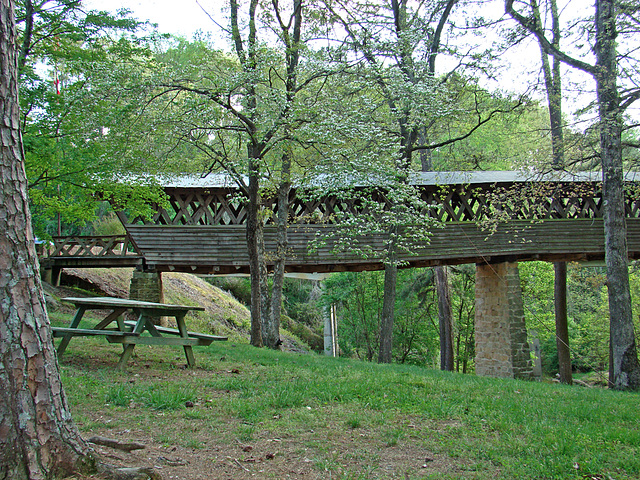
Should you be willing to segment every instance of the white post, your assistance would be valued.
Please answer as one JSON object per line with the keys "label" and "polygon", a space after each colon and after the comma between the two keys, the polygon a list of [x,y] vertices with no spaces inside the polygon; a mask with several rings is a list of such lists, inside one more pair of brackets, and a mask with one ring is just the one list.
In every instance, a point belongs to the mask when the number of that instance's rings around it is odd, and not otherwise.
{"label": "white post", "polygon": [[337,325],[336,314],[336,307],[333,303],[325,313],[324,324],[324,349],[325,355],[336,357],[337,355],[337,350],[336,329]]}

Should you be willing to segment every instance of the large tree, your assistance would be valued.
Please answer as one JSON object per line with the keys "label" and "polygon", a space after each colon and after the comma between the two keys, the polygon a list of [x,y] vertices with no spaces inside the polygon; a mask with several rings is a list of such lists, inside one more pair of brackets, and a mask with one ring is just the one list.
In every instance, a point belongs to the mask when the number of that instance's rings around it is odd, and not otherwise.
{"label": "large tree", "polygon": [[[229,24],[225,29],[231,41],[231,53],[214,52],[204,41],[182,42],[157,55],[157,69],[149,83],[148,100],[141,113],[148,113],[152,108],[158,113],[153,123],[162,133],[155,128],[149,129],[150,136],[164,136],[174,143],[168,157],[176,161],[186,145],[202,159],[198,173],[225,172],[235,181],[244,197],[246,216],[246,239],[249,256],[251,283],[251,345],[278,348],[280,344],[279,329],[283,279],[286,262],[289,191],[296,178],[303,178],[305,150],[310,142],[309,136],[319,137],[308,127],[321,99],[326,78],[330,75],[308,48],[307,42],[313,39],[310,29],[313,19],[310,2],[301,0],[261,2],[254,0],[245,3],[228,0]],[[277,229],[277,244],[274,251],[265,251],[264,229],[267,224]],[[182,173],[194,173],[193,161]],[[273,264],[273,275],[268,278],[267,264]]]}
{"label": "large tree", "polygon": [[[615,0],[596,0],[594,21],[595,41],[593,52],[596,56],[594,64],[575,58],[548,39],[545,31],[532,13],[530,3],[528,12],[519,12],[514,7],[514,0],[506,0],[505,9],[519,24],[534,35],[546,53],[573,67],[590,74],[595,79],[599,120],[601,158],[603,181],[605,252],[609,301],[611,356],[609,381],[612,388],[623,389],[640,389],[640,364],[638,360],[632,314],[628,267],[625,215],[622,149],[623,111],[640,97],[640,89],[632,82],[629,88],[620,85],[617,44],[623,40],[619,26],[630,18],[633,31],[637,31],[639,7],[628,2],[619,2]],[[625,62],[634,62],[632,54],[625,56]]]}
{"label": "large tree", "polygon": [[[562,88],[561,63],[560,59],[549,55],[540,45],[541,61],[548,106],[552,148],[552,169],[561,170],[565,168],[565,154],[562,109]],[[559,378],[562,383],[572,384],[572,370],[569,343],[567,308],[567,269],[566,262],[555,262],[554,266],[555,274],[554,279],[555,301],[556,338],[559,368]],[[552,44],[558,49],[560,48],[561,34],[559,10],[556,0],[549,0],[544,6],[551,24],[548,28]],[[534,17],[539,25],[544,25],[539,5],[534,0],[531,4]]]}
{"label": "large tree", "polygon": [[1,154],[0,159],[0,263],[0,292],[3,300],[0,305],[0,388],[3,392],[3,400],[0,404],[0,478],[14,480],[44,478],[67,474],[77,469],[79,463],[91,461],[89,450],[73,424],[61,383],[43,292],[39,278],[38,263],[32,234],[27,195],[27,186],[22,153],[18,99],[18,71],[13,0],[0,0],[0,113],[3,119],[0,129]]}
{"label": "large tree", "polygon": [[[481,63],[482,54],[476,49],[472,54],[459,56],[457,65],[446,74],[436,75],[435,59],[444,47],[453,55],[454,48],[449,37],[453,28],[452,13],[459,1],[455,0],[412,2],[405,0],[393,0],[388,2],[324,0],[330,19],[345,36],[340,48],[349,50],[343,56],[359,59],[359,73],[368,89],[375,92],[376,107],[368,121],[378,124],[388,146],[386,154],[386,168],[393,171],[389,176],[396,187],[406,191],[411,174],[415,169],[419,152],[422,170],[434,169],[427,152],[446,147],[469,137],[499,113],[511,108],[485,102],[489,99],[479,87],[456,73],[463,63],[468,66]],[[391,354],[397,271],[401,263],[398,246],[399,233],[406,234],[408,225],[425,228],[420,218],[408,219],[406,205],[390,203],[391,221],[386,226],[385,287],[381,326],[379,359],[381,363],[391,361]],[[448,352],[447,368],[453,367],[451,335],[445,334],[443,338],[443,351]],[[450,332],[450,316],[443,307],[443,331]],[[460,92],[472,99],[469,106],[458,101]],[[378,174],[370,177],[379,180],[384,167],[380,167]],[[367,103],[363,102],[363,106],[359,113],[363,115]],[[447,285],[441,283],[441,292]]]}

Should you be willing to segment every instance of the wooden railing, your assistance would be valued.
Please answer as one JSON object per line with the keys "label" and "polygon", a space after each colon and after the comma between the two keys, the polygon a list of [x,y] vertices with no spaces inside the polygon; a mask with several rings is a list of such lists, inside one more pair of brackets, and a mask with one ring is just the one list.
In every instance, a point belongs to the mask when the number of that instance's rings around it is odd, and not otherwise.
{"label": "wooden railing", "polygon": [[52,244],[45,246],[42,250],[42,256],[49,259],[58,258],[90,258],[101,259],[130,257],[140,257],[141,255],[128,235],[96,236],[56,236],[52,238]]}

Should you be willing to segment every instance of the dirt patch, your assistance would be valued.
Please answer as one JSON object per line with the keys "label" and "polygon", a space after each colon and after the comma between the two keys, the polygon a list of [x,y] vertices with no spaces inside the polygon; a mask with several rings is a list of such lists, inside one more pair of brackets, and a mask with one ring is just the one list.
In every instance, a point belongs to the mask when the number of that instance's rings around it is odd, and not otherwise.
{"label": "dirt patch", "polygon": [[[341,432],[316,431],[295,437],[276,437],[259,433],[250,441],[233,440],[227,443],[213,432],[199,433],[190,440],[200,445],[195,449],[177,445],[160,444],[153,439],[161,432],[145,431],[134,429],[116,432],[98,429],[89,433],[85,432],[84,436],[103,435],[124,442],[137,441],[145,444],[146,448],[128,453],[97,445],[92,446],[108,464],[126,467],[152,467],[166,479],[196,480],[273,478],[278,479],[319,479],[334,478],[403,479],[437,478],[449,476],[464,478],[474,478],[474,473],[467,468],[466,462],[425,449],[410,439],[393,446],[384,445],[371,433],[348,429]],[[97,414],[93,421],[106,421],[105,416]],[[322,448],[313,447],[320,441]],[[229,425],[238,421],[229,419]]]}

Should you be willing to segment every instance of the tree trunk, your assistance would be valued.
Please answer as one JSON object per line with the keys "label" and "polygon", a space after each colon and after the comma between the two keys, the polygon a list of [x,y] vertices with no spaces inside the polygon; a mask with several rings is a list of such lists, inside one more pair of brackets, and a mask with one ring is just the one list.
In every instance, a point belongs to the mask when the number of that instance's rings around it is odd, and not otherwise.
{"label": "tree trunk", "polygon": [[612,388],[623,390],[640,388],[640,365],[638,361],[632,314],[628,269],[628,255],[627,251],[621,139],[622,125],[617,79],[615,0],[596,0],[596,81],[601,129],[600,135],[603,176],[603,187],[605,251],[610,320],[610,343],[611,355],[609,384]]}
{"label": "tree trunk", "polygon": [[434,268],[435,271],[436,287],[438,298],[438,313],[440,338],[441,370],[453,371],[454,362],[453,345],[452,319],[450,305],[450,297],[448,276],[447,267],[439,266]]}
{"label": "tree trunk", "polygon": [[264,239],[264,210],[261,208],[259,215],[260,220],[258,224],[260,233],[258,237],[258,249],[260,261],[260,268],[259,266],[260,278],[259,282],[260,288],[260,320],[263,345],[266,345],[267,330],[271,322],[271,298],[269,284],[269,274],[266,262],[266,253]]}
{"label": "tree trunk", "polygon": [[391,255],[392,257],[387,265],[385,265],[384,289],[382,315],[380,327],[380,345],[378,359],[378,363],[391,363],[392,359],[392,339],[395,309],[396,290],[398,267],[395,259],[395,255]]}
{"label": "tree trunk", "polygon": [[270,321],[266,329],[265,345],[270,348],[275,349],[279,349],[281,342],[279,333],[281,312],[282,308],[282,295],[286,262],[286,252],[288,245],[287,229],[288,225],[290,183],[288,181],[290,165],[290,160],[283,159],[283,177],[286,179],[280,185],[278,189],[278,201],[276,222],[277,230],[277,242],[275,258],[273,281],[271,296],[271,310],[269,319]]}
{"label": "tree trunk", "polygon": [[[549,62],[548,55],[540,44],[541,58],[548,103],[552,144],[552,167],[556,170],[564,169],[564,144],[562,118],[562,96],[560,62],[559,58],[553,57],[553,68]],[[569,343],[566,295],[566,282],[567,268],[565,262],[556,262],[554,266],[555,272],[554,289],[555,293],[554,298],[556,330],[556,339],[560,381],[566,384],[572,384],[572,370]],[[559,50],[561,35],[558,9],[556,0],[550,0],[552,23],[552,45]],[[533,3],[534,13],[539,24],[542,24],[537,3]]]}
{"label": "tree trunk", "polygon": [[573,58],[555,47],[548,41],[539,26],[514,10],[513,6],[514,0],[505,0],[505,10],[525,28],[535,34],[545,51],[574,67],[591,74],[596,79],[597,100],[599,111],[601,155],[603,174],[603,190],[605,249],[610,320],[610,387],[622,390],[635,390],[640,388],[640,365],[638,361],[633,324],[629,283],[625,217],[622,153],[621,145],[622,115],[617,79],[616,24],[615,0],[596,0],[595,5],[596,10],[595,19],[596,41],[594,49],[596,60],[595,67],[579,59]]}
{"label": "tree trunk", "polygon": [[560,382],[566,384],[572,384],[572,369],[569,343],[567,310],[567,290],[566,286],[567,276],[567,267],[565,262],[557,262],[553,265],[555,269],[554,288],[555,318],[556,328],[556,339],[559,369]]}
{"label": "tree trunk", "polygon": [[0,355],[2,363],[0,370],[0,389],[4,398],[0,404],[0,478],[13,480],[50,478],[55,475],[63,476],[76,471],[79,466],[93,462],[88,449],[73,424],[62,386],[41,284],[28,207],[26,177],[23,164],[19,120],[16,49],[15,44],[14,6],[11,0],[0,0],[0,114],[3,119],[0,129],[0,177],[2,184],[0,192],[0,299]]}
{"label": "tree trunk", "polygon": [[256,347],[263,347],[261,320],[261,274],[260,270],[262,262],[259,253],[258,243],[261,232],[258,207],[259,203],[259,193],[257,161],[252,159],[251,152],[249,150],[249,201],[247,207],[247,213],[246,234],[250,269],[251,289],[251,321],[250,344]]}

